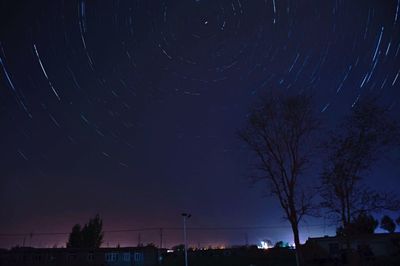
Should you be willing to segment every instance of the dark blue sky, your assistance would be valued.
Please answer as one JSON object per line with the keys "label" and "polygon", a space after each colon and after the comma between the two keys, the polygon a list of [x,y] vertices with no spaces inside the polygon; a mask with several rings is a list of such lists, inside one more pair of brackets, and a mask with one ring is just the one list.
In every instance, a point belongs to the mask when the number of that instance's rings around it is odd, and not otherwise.
{"label": "dark blue sky", "polygon": [[[255,243],[264,238],[291,241],[291,234],[274,199],[265,197],[266,186],[262,184],[251,189],[247,179],[250,156],[236,136],[236,130],[243,126],[249,109],[261,95],[271,90],[298,91],[311,90],[316,93],[315,107],[327,125],[332,125],[362,97],[371,91],[382,95],[382,102],[396,114],[400,112],[400,13],[398,0],[330,0],[324,1],[312,0],[126,1],[88,1],[12,1],[0,0],[0,231],[4,233],[34,232],[31,244],[41,246],[65,243],[65,235],[46,236],[34,235],[40,232],[68,232],[74,223],[83,222],[98,212],[103,217],[106,230],[149,227],[176,227],[181,225],[180,212],[192,212],[191,226],[206,227],[271,226],[264,229],[191,232],[191,244],[196,245],[245,243],[246,231],[250,242]],[[375,186],[384,189],[399,188],[398,150],[390,160],[379,164],[366,180]],[[302,227],[301,238],[333,232],[326,220],[311,220]],[[106,234],[106,243],[137,244],[138,232],[127,234]],[[23,237],[0,237],[0,247],[21,244]],[[180,242],[180,231],[165,231],[166,245]],[[158,242],[157,230],[140,233],[143,242]],[[319,169],[313,169],[312,178],[317,178]]]}

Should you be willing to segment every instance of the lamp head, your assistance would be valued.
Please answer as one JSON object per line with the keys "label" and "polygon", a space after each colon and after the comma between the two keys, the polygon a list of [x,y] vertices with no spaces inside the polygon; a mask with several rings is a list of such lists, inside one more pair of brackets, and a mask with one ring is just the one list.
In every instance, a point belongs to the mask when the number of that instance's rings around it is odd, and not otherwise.
{"label": "lamp head", "polygon": [[190,218],[191,216],[191,214],[187,213],[183,213],[181,214],[183,217]]}

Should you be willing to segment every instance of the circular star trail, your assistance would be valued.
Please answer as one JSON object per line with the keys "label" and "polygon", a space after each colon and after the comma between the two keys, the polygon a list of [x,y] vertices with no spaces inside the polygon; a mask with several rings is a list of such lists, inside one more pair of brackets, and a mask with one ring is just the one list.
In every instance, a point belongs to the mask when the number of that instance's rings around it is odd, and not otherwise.
{"label": "circular star trail", "polygon": [[[236,130],[242,126],[251,105],[262,95],[270,90],[293,91],[313,91],[316,95],[316,108],[327,121],[334,121],[357,104],[364,95],[371,93],[379,95],[386,106],[395,114],[400,112],[400,0],[381,1],[375,0],[352,1],[336,0],[261,0],[109,1],[4,1],[0,2],[0,207],[0,224],[3,232],[68,231],[74,223],[84,221],[94,213],[102,213],[107,228],[175,226],[180,223],[179,213],[183,210],[193,213],[192,225],[219,226],[275,225],[280,223],[281,213],[272,199],[263,198],[261,189],[249,189],[245,176],[248,169],[248,155],[236,137]],[[243,232],[211,233],[193,240],[204,243],[209,236],[215,236],[211,243],[243,243]],[[256,242],[260,236],[275,239],[290,239],[290,229],[269,230],[265,229],[250,235],[250,240]],[[400,171],[391,165],[378,174],[387,176],[387,187],[394,187]],[[42,246],[64,242],[64,237],[45,239],[33,238],[33,244]],[[0,239],[1,246],[17,245],[22,240],[9,237]],[[310,228],[303,230],[305,235],[320,234],[325,228],[317,230]],[[137,236],[128,235],[122,240],[129,244],[135,243]],[[179,242],[180,235],[170,235],[170,243]],[[109,237],[110,244],[117,241]]]}

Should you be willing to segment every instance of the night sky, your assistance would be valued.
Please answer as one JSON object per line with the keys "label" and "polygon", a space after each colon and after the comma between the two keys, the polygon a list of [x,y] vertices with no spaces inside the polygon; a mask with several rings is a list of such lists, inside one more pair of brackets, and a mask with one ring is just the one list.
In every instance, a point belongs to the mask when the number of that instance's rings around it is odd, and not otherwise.
{"label": "night sky", "polygon": [[[75,223],[84,223],[98,212],[103,217],[105,230],[152,228],[165,227],[163,245],[168,246],[182,242],[181,230],[171,230],[181,226],[180,212],[193,213],[188,226],[202,229],[210,227],[215,230],[193,230],[189,232],[190,245],[229,244],[257,243],[263,239],[292,241],[291,232],[275,200],[265,196],[268,189],[263,183],[252,187],[248,180],[251,155],[237,137],[236,131],[244,125],[250,107],[264,94],[272,90],[316,93],[315,104],[323,120],[332,125],[370,91],[382,95],[381,101],[395,114],[400,113],[400,0],[187,0],[177,1],[157,0],[69,1],[55,0],[32,1],[0,0],[0,233],[26,234],[26,244],[37,246],[65,245],[67,234],[43,235],[39,233],[68,233]],[[368,183],[381,189],[399,189],[398,150],[390,159],[377,165],[367,178]],[[302,239],[334,233],[332,225],[323,219],[310,219],[300,227]],[[137,245],[139,231],[121,233],[106,233],[105,245]],[[24,243],[22,235],[3,235],[0,239],[0,248]],[[140,231],[141,241],[159,243],[157,230]],[[317,179],[319,169],[313,169],[310,176]]]}

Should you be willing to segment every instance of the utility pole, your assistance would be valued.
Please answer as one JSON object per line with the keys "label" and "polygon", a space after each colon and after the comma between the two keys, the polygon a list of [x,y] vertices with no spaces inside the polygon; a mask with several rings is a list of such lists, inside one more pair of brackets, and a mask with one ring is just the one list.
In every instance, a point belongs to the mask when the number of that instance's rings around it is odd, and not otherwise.
{"label": "utility pole", "polygon": [[138,242],[137,246],[140,247],[142,246],[141,241],[141,235],[139,232],[138,237]]}
{"label": "utility pole", "polygon": [[161,250],[163,245],[163,228],[161,228],[159,229],[160,237],[160,244],[158,250],[158,259],[159,265],[161,264],[162,260],[161,254]]}
{"label": "utility pole", "polygon": [[160,237],[160,249],[162,249],[163,243],[163,228],[161,228],[159,229]]}
{"label": "utility pole", "polygon": [[191,214],[186,213],[182,213],[183,221],[183,225],[184,241],[184,248],[185,262],[185,266],[188,266],[188,262],[187,249],[187,241],[186,224],[186,220],[190,218],[191,216]]}
{"label": "utility pole", "polygon": [[29,246],[32,247],[32,243],[33,233],[32,231],[29,235]]}

